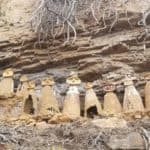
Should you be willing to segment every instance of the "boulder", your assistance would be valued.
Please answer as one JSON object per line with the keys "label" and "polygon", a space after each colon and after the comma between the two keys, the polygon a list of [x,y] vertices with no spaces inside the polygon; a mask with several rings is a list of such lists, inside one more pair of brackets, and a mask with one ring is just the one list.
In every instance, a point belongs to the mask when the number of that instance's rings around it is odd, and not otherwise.
{"label": "boulder", "polygon": [[132,132],[128,134],[123,136],[124,137],[117,135],[111,136],[108,143],[107,144],[109,147],[110,148],[113,150],[119,149],[122,150],[126,149],[129,150],[127,149],[143,150],[145,149],[145,145],[144,140],[140,134],[136,132]]}
{"label": "boulder", "polygon": [[127,128],[127,122],[123,119],[115,117],[110,118],[98,119],[92,121],[91,123],[96,126],[102,128]]}

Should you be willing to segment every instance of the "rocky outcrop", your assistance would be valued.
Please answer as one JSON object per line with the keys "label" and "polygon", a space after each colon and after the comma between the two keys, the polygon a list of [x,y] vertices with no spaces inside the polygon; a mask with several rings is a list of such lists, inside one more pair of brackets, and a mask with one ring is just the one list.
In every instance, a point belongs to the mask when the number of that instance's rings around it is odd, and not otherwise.
{"label": "rocky outcrop", "polygon": [[[37,35],[33,33],[29,25],[25,26],[23,25],[30,17],[32,8],[34,1],[28,2],[27,1],[23,8],[22,2],[12,0],[6,3],[2,2],[2,12],[6,14],[0,18],[1,25],[0,32],[0,70],[9,67],[13,67],[17,75],[18,74],[30,74],[32,78],[36,79],[47,74],[53,74],[58,82],[59,83],[64,83],[66,75],[72,70],[78,71],[80,76],[83,81],[94,81],[100,87],[99,82],[105,79],[114,81],[115,82],[123,78],[125,74],[130,73],[137,76],[149,73],[150,61],[149,59],[150,55],[150,39],[145,32],[145,28],[138,24],[142,17],[142,9],[148,10],[149,2],[145,0],[143,3],[144,7],[140,10],[140,5],[138,0],[131,2],[127,2],[125,11],[118,1],[118,8],[119,16],[112,26],[112,23],[113,18],[105,18],[106,25],[103,29],[101,24],[97,25],[90,21],[85,18],[84,17],[85,27],[84,31],[82,28],[77,29],[77,41],[73,44],[63,45],[62,38],[60,35],[55,41],[43,42],[38,42]],[[9,16],[11,13],[15,15],[19,14],[25,18],[18,17],[17,21],[12,20]],[[12,7],[17,7],[14,13]],[[140,82],[136,85],[143,85],[145,84]]]}

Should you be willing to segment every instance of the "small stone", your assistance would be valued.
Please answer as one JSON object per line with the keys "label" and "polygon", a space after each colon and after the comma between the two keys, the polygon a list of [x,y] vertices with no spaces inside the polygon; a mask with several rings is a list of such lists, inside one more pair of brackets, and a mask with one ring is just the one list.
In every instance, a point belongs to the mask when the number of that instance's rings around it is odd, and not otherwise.
{"label": "small stone", "polygon": [[113,118],[101,119],[97,119],[92,121],[92,125],[93,124],[98,127],[103,128],[127,128],[127,122],[123,119],[115,117],[111,117]]}
{"label": "small stone", "polygon": [[7,146],[3,144],[0,144],[0,150],[7,150]]}
{"label": "small stone", "polygon": [[47,124],[47,123],[43,121],[43,122],[36,123],[37,130],[38,129],[45,129],[49,128],[49,124]]}
{"label": "small stone", "polygon": [[72,120],[73,119],[65,115],[61,114],[56,114],[58,115],[54,115],[48,122],[50,124],[57,124],[67,122],[71,122]]}
{"label": "small stone", "polygon": [[108,143],[107,144],[109,147],[110,148],[113,150],[119,149],[122,150],[126,149],[129,150],[127,149],[143,150],[145,149],[145,145],[144,141],[142,137],[139,133],[135,132],[131,132],[133,133],[129,133],[128,135],[125,135],[122,137],[118,135],[111,136]]}

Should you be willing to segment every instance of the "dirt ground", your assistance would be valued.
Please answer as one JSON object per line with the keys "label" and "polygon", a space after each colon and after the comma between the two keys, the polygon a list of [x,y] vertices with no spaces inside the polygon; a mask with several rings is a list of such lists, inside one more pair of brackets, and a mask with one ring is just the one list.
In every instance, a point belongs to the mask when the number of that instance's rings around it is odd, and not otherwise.
{"label": "dirt ground", "polygon": [[127,123],[127,128],[112,128],[114,129],[108,128],[100,128],[96,126],[91,124],[89,120],[87,121],[86,119],[86,121],[82,119],[83,120],[76,120],[71,123],[66,123],[57,125],[51,124],[47,124],[43,122],[37,123],[32,123],[28,124],[28,125],[24,123],[17,125],[4,123],[0,122],[0,150],[10,149],[11,150],[108,150],[110,149],[108,145],[109,138],[114,135],[118,135],[123,136],[132,132],[137,132],[141,134],[142,136],[142,132],[141,127],[142,127],[148,131],[150,131],[150,124],[149,119],[143,119],[139,121],[139,120]]}

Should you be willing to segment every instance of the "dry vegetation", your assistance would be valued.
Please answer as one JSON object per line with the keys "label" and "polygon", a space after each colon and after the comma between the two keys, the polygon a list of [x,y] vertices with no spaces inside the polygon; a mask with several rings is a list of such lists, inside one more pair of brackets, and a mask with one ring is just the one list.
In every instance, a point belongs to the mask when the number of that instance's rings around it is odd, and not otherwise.
{"label": "dry vegetation", "polygon": [[[65,43],[71,42],[75,43],[77,36],[77,31],[78,27],[82,27],[84,31],[86,27],[84,25],[86,19],[92,17],[94,20],[95,25],[99,26],[97,32],[99,32],[104,29],[108,27],[107,23],[105,22],[109,19],[111,19],[111,21],[109,25],[109,33],[115,25],[118,20],[121,13],[124,13],[128,19],[129,26],[133,27],[132,26],[128,17],[127,5],[125,4],[129,1],[127,0],[122,0],[118,1],[114,0],[66,0],[59,1],[61,0],[39,0],[35,6],[35,10],[33,13],[31,20],[32,26],[35,32],[37,32],[39,36],[39,41],[41,40],[54,39],[59,36],[63,34],[64,35]],[[141,12],[142,14],[141,18],[137,24],[144,27],[145,28],[144,37],[144,42],[149,36],[149,31],[148,27],[150,14],[150,10],[145,12]],[[120,12],[119,8],[121,7],[124,12]],[[71,35],[73,35],[73,39],[72,40]]]}

